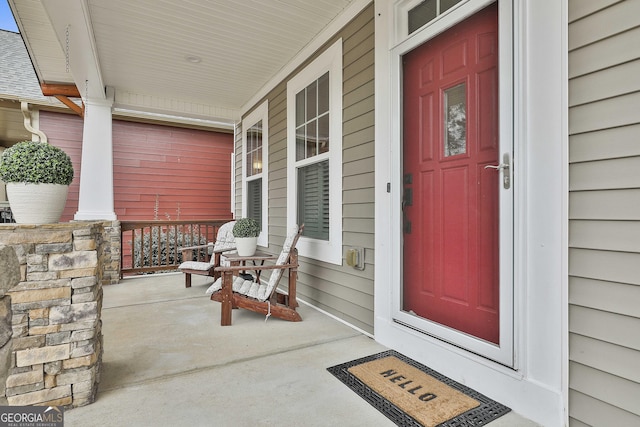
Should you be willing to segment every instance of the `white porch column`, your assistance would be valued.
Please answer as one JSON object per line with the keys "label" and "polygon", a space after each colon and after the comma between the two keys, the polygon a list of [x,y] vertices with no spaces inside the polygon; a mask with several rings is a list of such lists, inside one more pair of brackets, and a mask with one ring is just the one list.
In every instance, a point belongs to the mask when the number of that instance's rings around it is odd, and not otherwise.
{"label": "white porch column", "polygon": [[74,216],[74,220],[115,220],[113,182],[112,117],[112,107],[113,101],[109,99],[89,99],[85,101],[86,107],[84,121],[78,210]]}

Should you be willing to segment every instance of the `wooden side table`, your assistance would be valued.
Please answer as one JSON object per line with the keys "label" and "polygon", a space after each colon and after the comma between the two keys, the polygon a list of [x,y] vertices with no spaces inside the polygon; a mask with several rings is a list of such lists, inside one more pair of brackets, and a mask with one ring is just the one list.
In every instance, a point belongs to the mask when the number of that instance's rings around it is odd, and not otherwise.
{"label": "wooden side table", "polygon": [[[229,260],[231,266],[247,266],[247,270],[247,271],[251,271],[251,267],[247,265],[247,261],[251,261],[254,265],[258,265],[255,263],[260,262],[260,266],[264,265],[264,262],[268,260],[276,260],[277,256],[263,251],[257,250],[254,255],[250,256],[240,256],[235,252],[224,256]],[[256,274],[254,281],[259,283],[261,271],[257,269]]]}

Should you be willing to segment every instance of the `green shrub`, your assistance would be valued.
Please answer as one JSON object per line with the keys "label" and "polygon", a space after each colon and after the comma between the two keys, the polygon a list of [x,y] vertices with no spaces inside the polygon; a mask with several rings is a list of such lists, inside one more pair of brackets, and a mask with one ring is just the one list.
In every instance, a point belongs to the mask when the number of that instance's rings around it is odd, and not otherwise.
{"label": "green shrub", "polygon": [[73,165],[70,158],[63,150],[48,143],[29,141],[24,141],[15,144],[3,152],[0,158],[0,179],[5,182],[43,183],[68,185],[72,182],[74,175]]}
{"label": "green shrub", "polygon": [[251,218],[242,218],[237,220],[233,228],[233,234],[235,238],[254,237],[258,237],[260,232],[260,227],[258,223],[255,219]]}

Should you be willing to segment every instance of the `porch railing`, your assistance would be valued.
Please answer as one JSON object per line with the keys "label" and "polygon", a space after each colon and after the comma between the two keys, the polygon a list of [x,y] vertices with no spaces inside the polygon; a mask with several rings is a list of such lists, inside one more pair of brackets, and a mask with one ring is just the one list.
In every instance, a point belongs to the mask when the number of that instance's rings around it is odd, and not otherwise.
{"label": "porch railing", "polygon": [[[160,220],[144,221],[121,221],[121,266],[120,279],[125,275],[175,270],[183,260],[179,249],[186,246],[203,245],[215,241],[218,229],[223,224],[233,219],[226,219],[164,221]],[[193,260],[208,261],[209,253],[205,250],[202,251],[193,251],[194,256]]]}
{"label": "porch railing", "polygon": [[9,203],[6,201],[0,201],[0,223],[14,223],[15,221],[13,217],[11,209]]}

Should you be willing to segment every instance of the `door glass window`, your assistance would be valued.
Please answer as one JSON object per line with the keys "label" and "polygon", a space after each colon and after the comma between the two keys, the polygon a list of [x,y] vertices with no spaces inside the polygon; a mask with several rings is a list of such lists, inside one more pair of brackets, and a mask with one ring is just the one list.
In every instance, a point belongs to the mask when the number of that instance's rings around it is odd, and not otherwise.
{"label": "door glass window", "polygon": [[427,0],[422,2],[409,11],[408,16],[408,24],[409,34],[414,32],[421,27],[427,23],[433,20],[437,15],[437,0]]}
{"label": "door glass window", "polygon": [[466,153],[467,148],[466,139],[467,118],[466,97],[466,84],[462,83],[444,91],[444,130],[444,156],[447,157]]}
{"label": "door glass window", "polygon": [[440,13],[443,13],[452,7],[461,2],[461,0],[440,0]]}
{"label": "door glass window", "polygon": [[408,33],[411,34],[420,28],[448,10],[457,4],[462,2],[462,0],[425,0],[409,10],[407,18],[408,18]]}

